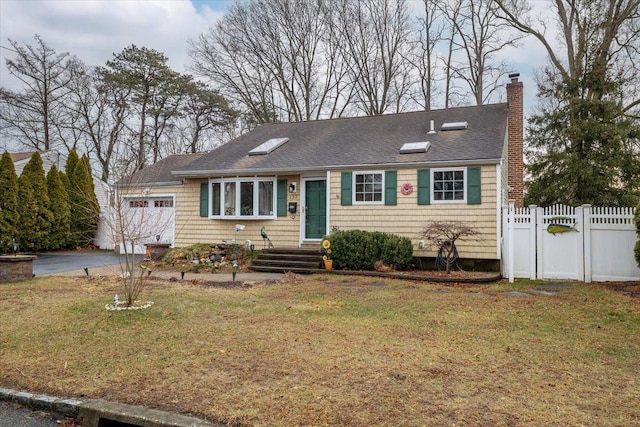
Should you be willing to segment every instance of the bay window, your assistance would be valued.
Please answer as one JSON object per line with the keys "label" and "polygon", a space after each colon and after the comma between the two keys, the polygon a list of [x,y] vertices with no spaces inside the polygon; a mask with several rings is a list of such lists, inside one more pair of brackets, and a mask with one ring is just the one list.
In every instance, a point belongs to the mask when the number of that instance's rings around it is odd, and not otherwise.
{"label": "bay window", "polygon": [[241,218],[245,219],[260,218],[275,218],[275,212],[274,210],[275,202],[274,198],[275,194],[274,188],[275,184],[275,179],[253,178],[235,178],[231,179],[226,179],[210,180],[210,190],[211,188],[210,216],[217,218]]}

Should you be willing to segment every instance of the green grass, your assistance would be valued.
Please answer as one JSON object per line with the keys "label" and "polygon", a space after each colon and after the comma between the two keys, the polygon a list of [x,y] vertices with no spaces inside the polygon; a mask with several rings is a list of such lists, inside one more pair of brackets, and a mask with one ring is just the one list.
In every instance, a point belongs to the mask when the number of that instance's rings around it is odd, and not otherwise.
{"label": "green grass", "polygon": [[47,277],[15,284],[0,284],[0,386],[56,395],[99,398],[187,413],[216,421],[259,426],[324,425],[357,426],[384,425],[438,426],[451,425],[584,425],[617,426],[640,425],[640,302],[595,284],[578,284],[555,295],[507,296],[506,291],[534,289],[536,282],[454,286],[336,276],[315,276],[300,284],[259,285],[249,289],[220,289],[190,283],[152,282],[141,298],[156,302],[149,310],[137,312],[108,312],[104,308],[121,286],[109,279]]}

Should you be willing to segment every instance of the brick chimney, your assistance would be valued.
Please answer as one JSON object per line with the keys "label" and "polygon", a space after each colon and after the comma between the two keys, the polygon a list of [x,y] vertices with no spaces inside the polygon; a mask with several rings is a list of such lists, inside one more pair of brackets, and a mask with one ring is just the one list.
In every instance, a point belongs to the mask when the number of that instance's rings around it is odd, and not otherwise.
{"label": "brick chimney", "polygon": [[508,176],[508,183],[510,190],[508,194],[508,199],[514,201],[516,207],[522,207],[524,203],[524,187],[523,180],[524,170],[523,147],[523,83],[518,81],[519,73],[514,73],[509,75],[511,82],[506,85],[508,109],[508,158],[507,162]]}

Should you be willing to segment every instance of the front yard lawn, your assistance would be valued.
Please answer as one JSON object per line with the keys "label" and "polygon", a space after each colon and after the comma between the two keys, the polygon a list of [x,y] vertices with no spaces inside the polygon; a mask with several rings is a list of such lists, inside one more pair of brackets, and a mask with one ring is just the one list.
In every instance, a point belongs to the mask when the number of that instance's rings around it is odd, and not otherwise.
{"label": "front yard lawn", "polygon": [[296,284],[256,284],[250,287],[213,287],[194,282],[152,281],[141,297],[155,303],[148,311],[114,312],[104,309],[116,293],[121,293],[120,283],[111,278],[45,277],[26,282],[0,285],[0,386],[66,397],[97,398],[164,409],[237,425],[276,426],[312,425],[355,426],[390,425],[431,426],[551,426],[580,425],[621,426],[640,425],[640,301],[597,284],[577,284],[555,291],[533,292],[537,283],[526,282],[455,286],[361,277],[318,275]]}

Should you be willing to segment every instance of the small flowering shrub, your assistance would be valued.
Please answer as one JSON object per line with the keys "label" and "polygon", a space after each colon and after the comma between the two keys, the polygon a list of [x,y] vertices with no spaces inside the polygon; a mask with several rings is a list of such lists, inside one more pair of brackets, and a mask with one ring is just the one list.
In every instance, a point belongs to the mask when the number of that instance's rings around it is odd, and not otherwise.
{"label": "small flowering shrub", "polygon": [[348,230],[344,231],[338,231],[324,237],[323,240],[328,240],[335,268],[354,270],[374,270],[376,262],[380,261],[398,270],[406,270],[410,268],[413,256],[413,247],[410,239],[391,234],[380,232],[371,232],[360,230]]}

